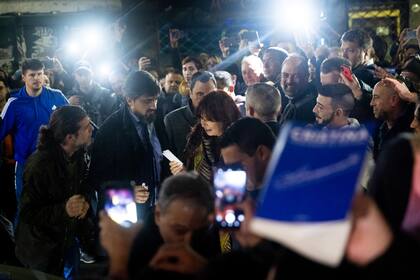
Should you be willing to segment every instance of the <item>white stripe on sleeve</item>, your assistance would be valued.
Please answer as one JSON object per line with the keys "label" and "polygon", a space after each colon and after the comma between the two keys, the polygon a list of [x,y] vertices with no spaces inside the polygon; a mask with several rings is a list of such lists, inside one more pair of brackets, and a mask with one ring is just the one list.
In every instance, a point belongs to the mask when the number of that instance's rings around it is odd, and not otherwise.
{"label": "white stripe on sleeve", "polygon": [[7,112],[9,106],[13,101],[17,99],[16,97],[10,97],[6,103],[1,113],[1,119],[5,119],[4,118]]}

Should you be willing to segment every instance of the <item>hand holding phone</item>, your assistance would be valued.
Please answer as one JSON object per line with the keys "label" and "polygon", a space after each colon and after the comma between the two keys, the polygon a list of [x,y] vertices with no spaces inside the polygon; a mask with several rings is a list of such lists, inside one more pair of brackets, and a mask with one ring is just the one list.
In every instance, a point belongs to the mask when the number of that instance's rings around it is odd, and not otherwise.
{"label": "hand holding phone", "polygon": [[144,70],[151,65],[151,60],[149,58],[145,57],[141,57],[140,59],[139,57],[138,64],[139,70]]}
{"label": "hand holding phone", "polygon": [[407,41],[412,39],[416,39],[416,30],[410,30],[406,32],[404,39]]}
{"label": "hand holding phone", "polygon": [[222,54],[224,57],[228,56],[231,51],[232,53],[234,48],[235,50],[237,46],[237,42],[235,40],[235,39],[225,36],[219,40],[219,48],[222,53]]}
{"label": "hand holding phone", "polygon": [[148,190],[148,185],[147,187],[145,183],[140,184],[142,185],[138,185],[134,186],[134,190],[135,202],[140,204],[145,203],[148,199],[150,195],[150,193]]}
{"label": "hand holding phone", "polygon": [[172,48],[177,48],[178,46],[178,41],[185,36],[184,32],[178,29],[170,29],[169,32],[169,38],[170,44]]}
{"label": "hand holding phone", "polygon": [[352,72],[350,68],[351,67],[345,66],[347,65],[342,65],[341,68],[341,72],[348,81],[353,82]]}
{"label": "hand holding phone", "polygon": [[110,188],[105,191],[106,198],[105,205],[105,210],[111,219],[121,225],[125,227],[130,227],[132,224],[137,222],[137,211],[135,202],[133,196],[133,190],[126,188],[114,189]]}
{"label": "hand holding phone", "polygon": [[351,69],[347,66],[342,65],[341,67],[342,71],[340,74],[342,83],[349,87],[352,91],[353,95],[356,100],[360,100],[362,98],[363,94],[360,84],[356,77],[351,71]]}
{"label": "hand holding phone", "polygon": [[109,275],[125,275],[127,267],[126,262],[129,258],[129,257],[134,240],[141,228],[142,224],[135,224],[129,228],[125,228],[117,224],[105,213],[102,210],[99,214],[100,240],[101,245],[106,251],[109,257]]}
{"label": "hand holding phone", "polygon": [[214,175],[215,202],[216,216],[216,224],[223,229],[239,229],[241,224],[244,220],[244,214],[240,206],[245,197],[246,189],[246,174],[242,167],[238,164],[233,165],[227,165],[216,168]]}
{"label": "hand holding phone", "polygon": [[251,221],[254,216],[255,210],[256,205],[254,200],[248,197],[240,206],[244,213],[245,218],[241,225],[240,229],[234,233],[235,239],[238,241],[242,248],[253,248],[262,241],[262,238],[252,233],[250,226]]}

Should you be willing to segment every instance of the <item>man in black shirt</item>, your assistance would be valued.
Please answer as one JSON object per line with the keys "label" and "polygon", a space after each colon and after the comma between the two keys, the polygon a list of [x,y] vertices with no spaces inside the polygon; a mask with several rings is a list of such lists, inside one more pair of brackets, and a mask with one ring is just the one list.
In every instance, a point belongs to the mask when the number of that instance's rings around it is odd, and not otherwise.
{"label": "man in black shirt", "polygon": [[374,138],[374,159],[376,161],[387,142],[394,138],[399,134],[403,132],[411,132],[412,130],[410,126],[413,116],[414,106],[402,100],[394,89],[389,87],[385,82],[381,81],[374,88],[371,104],[375,118],[383,121],[377,133]]}
{"label": "man in black shirt", "polygon": [[[126,101],[123,106],[106,120],[98,132],[91,150],[92,157],[89,175],[92,186],[99,192],[99,201],[101,207],[103,188],[109,181],[133,181],[137,185],[136,194],[144,194],[143,199],[136,199],[139,214],[139,218],[143,218],[154,207],[161,176],[161,164],[162,154],[159,135],[153,122],[156,114],[157,99],[160,88],[158,83],[150,73],[143,71],[135,71],[128,76],[123,86],[123,90]],[[146,187],[141,185],[145,183]]]}
{"label": "man in black shirt", "polygon": [[97,126],[101,126],[108,116],[112,114],[117,102],[116,96],[112,96],[109,90],[103,87],[93,80],[93,73],[90,67],[81,65],[77,68],[74,73],[76,81],[75,87],[67,93],[70,105],[78,105],[85,109],[91,119]]}
{"label": "man in black shirt", "polygon": [[308,123],[313,123],[315,119],[312,110],[316,102],[316,95],[317,97],[316,89],[313,85],[309,83],[309,72],[307,59],[297,54],[292,54],[287,57],[282,66],[281,75],[281,87],[289,101],[282,112],[280,123],[282,125],[287,121],[293,120]]}
{"label": "man in black shirt", "polygon": [[[122,279],[129,275],[131,279],[144,279],[150,277],[154,279],[163,273],[159,268],[165,263],[167,269],[183,274],[190,274],[195,273],[205,266],[206,262],[205,258],[215,256],[220,253],[220,249],[217,231],[213,231],[209,223],[209,215],[213,212],[214,204],[211,187],[196,174],[192,173],[182,173],[164,180],[159,195],[159,199],[154,215],[149,215],[138,234],[136,228],[125,229],[112,222],[108,216],[102,213],[101,222],[101,241],[110,256],[110,276]],[[177,263],[176,255],[181,252],[185,255],[190,255],[189,259],[195,263],[191,267],[197,271],[188,271],[182,270],[182,264]],[[168,261],[164,256],[171,259]]]}
{"label": "man in black shirt", "polygon": [[83,245],[91,245],[93,224],[92,217],[88,211],[90,207],[89,202],[93,195],[93,191],[86,182],[87,165],[85,151],[86,146],[91,143],[92,129],[90,119],[82,108],[75,106],[65,106],[54,111],[48,125],[41,126],[37,149],[29,158],[25,166],[24,181],[19,219],[16,231],[16,256],[25,267],[57,275],[62,275],[67,279],[73,279],[77,274],[79,263],[78,239]]}
{"label": "man in black shirt", "polygon": [[341,38],[341,49],[343,53],[344,58],[348,59],[351,63],[352,67],[352,71],[356,76],[360,80],[367,84],[373,88],[378,81],[374,76],[373,71],[374,73],[373,65],[367,66],[368,55],[368,51],[372,48],[373,43],[371,38],[368,34],[361,30],[351,30],[344,33]]}
{"label": "man in black shirt", "polygon": [[[342,83],[345,84],[351,88],[355,100],[355,104],[353,110],[350,115],[350,117],[355,118],[362,123],[373,120],[374,118],[372,110],[370,106],[370,102],[372,97],[372,88],[359,79],[353,75],[350,81],[343,73],[342,67],[351,67],[350,62],[346,59],[339,57],[334,57],[326,59],[322,62],[321,67],[320,80],[322,85],[326,85]],[[355,77],[357,79],[352,79]]]}

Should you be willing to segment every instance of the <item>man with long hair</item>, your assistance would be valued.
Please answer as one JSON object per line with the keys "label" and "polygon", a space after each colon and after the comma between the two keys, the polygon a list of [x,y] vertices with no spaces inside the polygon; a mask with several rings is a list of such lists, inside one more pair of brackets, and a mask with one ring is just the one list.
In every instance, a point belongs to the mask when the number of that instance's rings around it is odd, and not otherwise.
{"label": "man with long hair", "polygon": [[81,241],[86,240],[91,228],[88,217],[89,203],[91,195],[90,188],[86,185],[87,165],[85,154],[85,147],[91,143],[92,129],[89,117],[82,108],[75,106],[65,106],[56,110],[52,115],[48,124],[40,128],[37,149],[27,162],[24,172],[24,185],[21,202],[20,214],[16,234],[16,254],[19,260],[27,267],[49,273],[63,276],[67,279],[73,279],[77,270],[79,262],[79,248],[77,238]]}

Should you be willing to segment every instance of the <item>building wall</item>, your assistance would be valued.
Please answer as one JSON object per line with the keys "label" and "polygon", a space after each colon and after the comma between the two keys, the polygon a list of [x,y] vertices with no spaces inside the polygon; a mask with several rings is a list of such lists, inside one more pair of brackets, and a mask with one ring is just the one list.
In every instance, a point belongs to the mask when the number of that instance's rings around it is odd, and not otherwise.
{"label": "building wall", "polygon": [[70,12],[78,12],[92,10],[96,9],[107,10],[114,10],[121,9],[121,0],[24,0],[18,1],[6,0],[2,0],[0,3],[0,14],[15,13],[44,13],[59,12],[63,13]]}
{"label": "building wall", "polygon": [[420,11],[413,11],[413,5],[417,4],[419,7],[420,10],[420,0],[411,0],[410,3],[410,28],[415,28],[420,25]]}
{"label": "building wall", "polygon": [[122,8],[121,0],[23,0],[19,1],[15,0],[0,0],[0,67],[12,72],[18,67],[20,62],[26,58],[31,57],[33,58],[52,57],[57,49],[63,46],[65,42],[70,40],[69,36],[85,26],[96,25],[101,26],[105,29],[112,24],[119,15]]}

